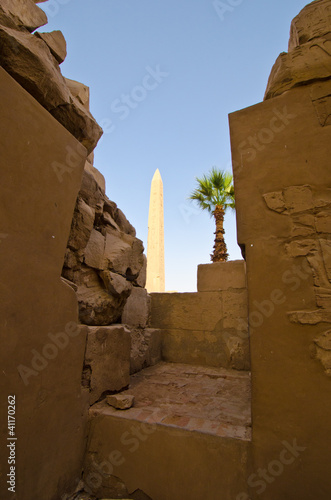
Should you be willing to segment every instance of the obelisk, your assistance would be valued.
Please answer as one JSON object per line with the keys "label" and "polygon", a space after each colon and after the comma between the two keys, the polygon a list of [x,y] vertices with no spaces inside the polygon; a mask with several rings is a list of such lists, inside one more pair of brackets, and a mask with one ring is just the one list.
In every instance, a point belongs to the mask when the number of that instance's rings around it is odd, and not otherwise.
{"label": "obelisk", "polygon": [[165,292],[165,277],[164,254],[164,222],[163,199],[163,182],[159,170],[157,169],[154,174],[151,184],[150,199],[148,223],[147,261],[147,271],[146,288],[149,293],[156,292]]}

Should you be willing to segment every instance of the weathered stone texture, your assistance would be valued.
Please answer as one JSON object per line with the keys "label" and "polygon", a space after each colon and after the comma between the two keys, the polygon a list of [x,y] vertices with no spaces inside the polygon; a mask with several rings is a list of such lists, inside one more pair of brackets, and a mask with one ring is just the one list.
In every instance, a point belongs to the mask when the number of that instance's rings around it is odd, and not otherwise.
{"label": "weathered stone texture", "polygon": [[[248,313],[250,328],[250,348],[252,364],[252,405],[253,439],[252,470],[258,470],[274,460],[281,441],[292,442],[293,435],[304,451],[288,470],[289,475],[270,484],[262,497],[273,499],[283,498],[291,490],[295,497],[307,499],[318,495],[321,500],[328,500],[331,483],[327,463],[331,444],[329,436],[331,409],[325,402],[330,396],[330,331],[326,329],[331,322],[330,229],[331,205],[330,134],[328,128],[330,124],[331,37],[330,1],[316,1],[307,6],[293,22],[289,54],[282,54],[271,73],[265,102],[230,115],[230,123],[239,245],[245,249],[248,284]],[[274,132],[272,141],[255,151],[254,161],[247,155],[242,154],[242,146],[251,137],[258,137],[264,124],[271,124],[277,110],[284,110],[289,118],[283,129]]]}
{"label": "weathered stone texture", "polygon": [[[80,93],[73,95],[68,84],[61,74],[59,63],[64,60],[66,53],[66,45],[62,33],[58,31],[47,33],[33,34],[29,32],[47,23],[47,15],[31,0],[0,0],[0,63],[3,68],[67,129],[75,137],[91,152],[96,145],[101,135],[102,131],[80,98]],[[78,87],[83,85],[75,82]]]}
{"label": "weathered stone texture", "polygon": [[92,161],[93,161],[91,158],[91,162],[88,160],[85,165],[85,169],[94,179],[100,189],[104,192],[105,192],[106,188],[105,183],[105,179],[101,172],[94,167]]}
{"label": "weathered stone texture", "polygon": [[169,362],[184,363],[207,366],[233,368],[241,370],[248,370],[250,366],[249,352],[247,294],[244,262],[238,262],[217,263],[199,266],[198,273],[198,288],[204,290],[212,289],[218,291],[200,291],[196,293],[158,293],[152,294],[151,323],[152,327],[161,329],[162,341],[162,359]]}
{"label": "weathered stone texture", "polygon": [[[84,468],[83,478],[85,482],[102,467],[106,473],[101,475],[94,493],[100,495],[108,480],[108,473],[115,475],[126,483],[129,491],[140,489],[155,500],[199,500],[206,499],[211,500],[239,498],[238,492],[245,491],[250,441],[242,437],[250,430],[238,425],[236,435],[226,417],[220,421],[220,413],[226,414],[226,409],[241,422],[249,419],[241,391],[242,408],[237,410],[233,394],[238,381],[235,373],[216,373],[210,368],[205,376],[202,371],[181,364],[182,376],[178,374],[178,366],[166,365],[164,374],[161,365],[153,370],[153,379],[149,374],[150,386],[148,386],[148,374],[142,374],[139,385],[139,373],[135,385],[135,406],[118,415],[118,411],[100,403],[90,410],[91,420],[91,429]],[[243,382],[249,387],[249,374],[239,374]],[[125,497],[140,500],[147,500],[146,496],[134,496],[130,494]],[[217,405],[216,401],[223,398],[225,403]],[[211,414],[218,415],[213,421],[209,420]],[[119,495],[114,495],[107,498],[123,498]],[[195,402],[202,397],[203,404]],[[174,376],[167,374],[172,368]],[[222,437],[215,434],[218,430]],[[199,387],[200,391],[193,387]]]}
{"label": "weathered stone texture", "polygon": [[[7,492],[5,475],[8,470],[8,447],[2,446],[0,456],[0,468],[4,476],[2,497],[11,495],[22,500],[60,498],[65,491],[72,489],[81,473],[87,418],[88,402],[84,399],[81,389],[81,374],[86,341],[86,330],[84,326],[77,327],[78,315],[76,295],[72,289],[60,279],[61,270],[73,212],[86,156],[86,149],[66,130],[2,68],[0,70],[1,118],[0,123],[1,161],[1,204],[0,217],[1,235],[0,254],[2,263],[0,300],[1,320],[1,365],[6,382],[1,385],[1,421],[5,423],[8,395],[15,394],[17,409],[16,417],[18,444],[16,459],[16,494]],[[80,160],[72,171],[66,174],[65,182],[59,183],[54,171],[54,160],[64,162],[67,155],[66,145],[80,153]]]}
{"label": "weathered stone texture", "polygon": [[331,330],[328,330],[321,335],[315,339],[311,349],[312,355],[314,357],[320,361],[327,375],[331,377]]}
{"label": "weathered stone texture", "polygon": [[306,6],[292,22],[288,53],[283,53],[278,57],[270,75],[265,95],[265,99],[269,99],[283,93],[288,90],[297,86],[309,84],[314,81],[328,79],[330,78],[331,38],[331,8],[329,0],[319,0]]}
{"label": "weathered stone texture", "polygon": [[147,326],[149,322],[151,305],[151,299],[146,289],[143,288],[133,287],[131,294],[127,301],[123,310],[122,317],[122,323],[126,324],[132,327],[141,327],[143,328]]}
{"label": "weathered stone texture", "polygon": [[218,367],[220,366],[225,367],[229,366],[229,359],[226,347],[221,330],[211,332],[195,330],[190,331],[177,329],[162,329],[162,360],[169,362],[192,364],[204,366]]}
{"label": "weathered stone texture", "polygon": [[151,294],[152,299],[151,320],[151,326],[155,328],[193,330],[213,330],[222,317],[223,311],[222,292],[201,292],[199,293],[159,293]]}
{"label": "weathered stone texture", "polygon": [[[130,496],[127,488],[123,481],[118,477],[108,473],[98,471],[98,463],[96,466],[92,460],[87,466],[84,472],[84,483],[88,485],[88,490],[91,491],[93,499],[97,499],[112,500],[117,499],[130,500]],[[111,463],[104,460],[103,462],[111,467]],[[113,458],[116,462],[116,453]],[[100,483],[102,479],[102,485]]]}
{"label": "weathered stone texture", "polygon": [[[313,272],[314,290],[316,298],[316,305],[323,310],[310,311],[308,315],[301,311],[289,311],[289,317],[292,322],[298,322],[302,324],[313,324],[323,317],[328,323],[328,311],[331,307],[331,245],[330,241],[331,227],[331,192],[330,188],[317,189],[312,185],[287,186],[282,192],[277,192],[277,196],[283,200],[282,214],[290,218],[291,224],[291,237],[284,245],[287,255],[293,258],[306,257],[308,265]],[[279,211],[270,200],[274,199],[275,193],[267,193],[264,198],[269,209]]]}
{"label": "weathered stone texture", "polygon": [[314,80],[322,80],[330,77],[330,66],[331,40],[318,39],[298,47],[292,51],[294,52],[280,54],[271,72],[265,95],[266,100],[281,94],[290,89],[301,85],[308,84]]}
{"label": "weathered stone texture", "polygon": [[314,39],[331,35],[331,8],[329,0],[318,0],[307,5],[292,21],[290,31],[290,36],[288,48],[289,52],[295,49],[297,46],[302,45]]}
{"label": "weathered stone texture", "polygon": [[203,264],[198,266],[198,281],[197,286],[198,292],[211,291],[216,291],[232,289],[246,288],[245,260],[232,261],[209,264]]}
{"label": "weathered stone texture", "polygon": [[36,32],[35,35],[43,40],[48,46],[52,54],[60,65],[65,60],[67,53],[66,41],[61,31],[57,30],[49,33],[42,33]]}
{"label": "weathered stone texture", "polygon": [[34,0],[1,0],[0,5],[0,24],[5,26],[12,27],[19,29],[25,29],[31,32],[47,23],[47,17],[43,10],[36,6]]}
{"label": "weathered stone texture", "polygon": [[[134,285],[139,286],[138,280],[141,270],[144,274],[145,258],[143,252],[143,243],[135,237],[135,231],[124,215],[117,207],[115,203],[109,200],[102,189],[95,173],[86,168],[87,164],[92,167],[89,163],[86,163],[81,186],[75,209],[62,273],[64,277],[74,283],[77,287],[77,295],[79,303],[80,322],[90,325],[108,325],[119,321],[127,299],[130,295]],[[145,297],[147,292],[141,292]]]}
{"label": "weathered stone texture", "polygon": [[143,369],[156,364],[162,359],[161,351],[162,335],[165,333],[160,330],[153,328],[129,328],[131,336],[130,372],[132,374],[136,373]]}
{"label": "weathered stone texture", "polygon": [[115,325],[110,327],[90,327],[88,330],[83,379],[83,385],[89,388],[89,399],[90,405],[94,403],[105,393],[119,391],[128,386],[130,381],[130,332],[121,325]]}
{"label": "weathered stone texture", "polygon": [[123,410],[128,409],[132,407],[134,403],[134,396],[123,392],[123,393],[111,395],[108,395],[106,399],[107,404],[115,408],[116,409]]}
{"label": "weathered stone texture", "polygon": [[311,88],[311,94],[312,102],[315,108],[316,114],[321,126],[323,127],[331,124],[331,81],[327,80],[327,81],[316,84]]}
{"label": "weathered stone texture", "polygon": [[223,300],[223,329],[237,329],[240,319],[246,319],[248,315],[247,298],[247,292],[246,288],[236,290],[223,292],[222,296]]}

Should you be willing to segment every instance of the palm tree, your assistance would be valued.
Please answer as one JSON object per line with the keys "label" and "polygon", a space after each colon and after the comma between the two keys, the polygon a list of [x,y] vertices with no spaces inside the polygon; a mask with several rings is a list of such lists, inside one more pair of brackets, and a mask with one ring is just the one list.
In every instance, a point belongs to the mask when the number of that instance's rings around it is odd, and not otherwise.
{"label": "palm tree", "polygon": [[201,178],[196,177],[198,187],[190,194],[189,199],[196,201],[202,210],[207,210],[210,214],[214,216],[216,225],[214,249],[213,253],[211,257],[212,262],[227,261],[228,257],[227,249],[224,238],[224,217],[225,213],[228,208],[235,209],[235,203],[233,182],[233,178],[231,174],[225,171],[219,170],[214,166],[209,173]]}

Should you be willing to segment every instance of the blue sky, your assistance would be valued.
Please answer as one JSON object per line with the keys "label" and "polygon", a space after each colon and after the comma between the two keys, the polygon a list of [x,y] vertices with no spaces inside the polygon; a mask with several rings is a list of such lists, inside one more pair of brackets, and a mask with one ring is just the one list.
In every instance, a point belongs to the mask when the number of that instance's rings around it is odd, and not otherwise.
{"label": "blue sky", "polygon": [[[195,186],[195,177],[208,172],[212,166],[231,170],[231,161],[228,114],[262,101],[270,71],[279,53],[287,50],[290,22],[308,2],[304,0],[216,0],[88,0],[49,0],[38,5],[48,13],[49,23],[38,31],[62,30],[67,42],[68,55],[61,67],[64,76],[84,83],[90,87],[91,112],[106,132],[95,151],[95,165],[106,178],[106,192],[109,198],[117,203],[137,230],[137,235],[147,246],[147,228],[150,182],[157,167],[161,171],[164,187],[166,290],[195,291],[197,264],[210,262],[213,243],[214,222],[207,213],[199,211],[187,198]],[[227,214],[225,222],[226,240],[231,260],[242,258],[236,242],[236,223],[234,214]]]}

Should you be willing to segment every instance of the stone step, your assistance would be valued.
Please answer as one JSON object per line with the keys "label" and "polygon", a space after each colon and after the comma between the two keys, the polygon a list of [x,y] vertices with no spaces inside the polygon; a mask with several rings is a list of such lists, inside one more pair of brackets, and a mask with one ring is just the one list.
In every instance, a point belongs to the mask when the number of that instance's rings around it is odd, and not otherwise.
{"label": "stone step", "polygon": [[151,294],[151,327],[161,331],[162,347],[162,359],[169,362],[185,363],[242,370],[250,370],[250,364],[248,330],[248,312],[245,261],[239,260],[218,263],[199,265],[198,269],[197,292],[185,293],[157,293]]}
{"label": "stone step", "polygon": [[224,369],[162,362],[132,376],[129,390],[123,392],[134,396],[134,406],[126,410],[116,410],[103,400],[90,408],[91,427],[85,466],[84,481],[98,498],[106,498],[113,491],[114,479],[124,482],[128,491],[142,490],[154,500],[208,499],[233,498],[246,489],[245,483],[247,455],[251,437],[250,390],[250,373]]}
{"label": "stone step", "polygon": [[247,288],[229,288],[225,290],[199,292],[195,293],[162,293],[152,294],[151,317],[151,327],[161,331],[161,345],[162,359],[168,362],[185,363],[242,370],[250,370],[247,307]]}
{"label": "stone step", "polygon": [[224,331],[220,328],[212,331],[171,329],[161,329],[161,347],[162,359],[167,362],[174,363],[182,363],[212,367],[218,367],[229,368],[239,370],[250,370],[249,340],[247,332],[234,332],[226,330]]}

